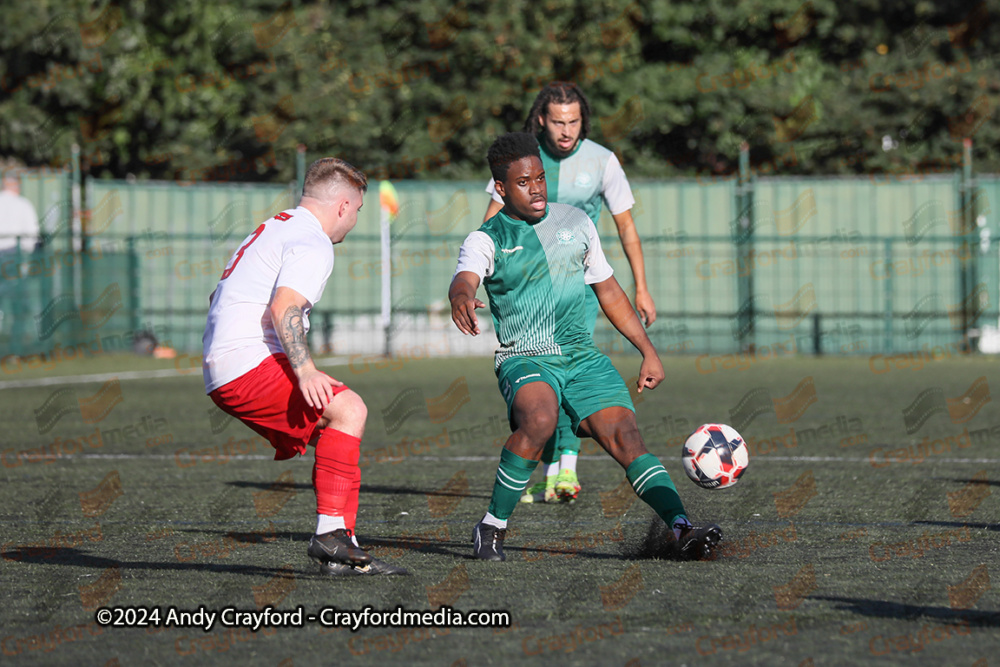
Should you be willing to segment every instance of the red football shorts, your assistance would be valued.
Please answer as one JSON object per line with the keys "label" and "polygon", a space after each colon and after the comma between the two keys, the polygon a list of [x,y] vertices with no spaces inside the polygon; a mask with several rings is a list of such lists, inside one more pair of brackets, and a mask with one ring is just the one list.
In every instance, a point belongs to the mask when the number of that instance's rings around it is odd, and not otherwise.
{"label": "red football shorts", "polygon": [[[263,360],[257,367],[234,380],[212,391],[209,395],[219,408],[228,414],[237,418],[270,442],[275,449],[275,460],[285,460],[304,453],[324,410],[311,407],[298,387],[298,382],[285,354],[275,354]],[[349,389],[346,385],[332,388],[335,395]]]}

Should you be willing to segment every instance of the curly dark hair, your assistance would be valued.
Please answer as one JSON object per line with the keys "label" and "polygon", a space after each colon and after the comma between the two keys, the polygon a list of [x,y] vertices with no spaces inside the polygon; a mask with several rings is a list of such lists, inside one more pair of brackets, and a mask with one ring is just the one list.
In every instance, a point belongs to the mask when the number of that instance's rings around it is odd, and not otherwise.
{"label": "curly dark hair", "polygon": [[579,102],[582,124],[580,137],[581,141],[588,136],[590,129],[590,105],[582,90],[573,82],[553,81],[543,88],[537,96],[525,120],[523,130],[534,135],[539,132],[537,118],[547,114],[549,104],[571,104],[575,102]]}
{"label": "curly dark hair", "polygon": [[526,132],[511,132],[498,137],[489,148],[487,157],[492,175],[495,181],[503,181],[506,177],[510,164],[525,157],[534,156],[540,159],[539,144],[534,135]]}

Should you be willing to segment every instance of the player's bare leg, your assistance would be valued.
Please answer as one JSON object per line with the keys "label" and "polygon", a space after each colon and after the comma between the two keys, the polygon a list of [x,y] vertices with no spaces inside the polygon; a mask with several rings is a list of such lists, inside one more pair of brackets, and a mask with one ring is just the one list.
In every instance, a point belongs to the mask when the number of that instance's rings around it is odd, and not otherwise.
{"label": "player's bare leg", "polygon": [[636,458],[649,453],[644,444],[632,411],[623,407],[616,406],[603,409],[583,420],[580,425],[580,432],[593,438],[626,470]]}
{"label": "player's bare leg", "polygon": [[556,429],[544,447],[540,460],[542,480],[527,489],[519,502],[534,503],[575,502],[581,488],[576,475],[576,460],[579,450],[580,439],[572,432],[570,417],[560,405]]}
{"label": "player's bare leg", "polygon": [[694,527],[687,518],[683,505],[669,474],[656,457],[647,450],[637,426],[634,413],[623,407],[609,407],[594,413],[580,423],[580,433],[594,438],[626,471],[626,477],[639,497],[650,506],[672,531],[666,531],[667,542],[663,546],[662,554],[675,556],[686,559],[710,559],[712,549],[722,538],[721,529],[715,524],[704,527]]}
{"label": "player's bare leg", "polygon": [[555,490],[559,471],[560,460],[558,451],[559,447],[559,426],[556,431],[546,444],[540,458],[540,466],[542,473],[542,480],[527,488],[519,501],[523,503],[553,503],[563,501]]}
{"label": "player's bare leg", "polygon": [[318,425],[319,428],[332,428],[349,434],[360,439],[364,433],[368,412],[367,407],[362,398],[351,389],[337,394],[325,408],[321,419]]}
{"label": "player's bare leg", "polygon": [[479,559],[500,561],[505,560],[502,544],[506,534],[506,524],[528,482],[546,443],[554,432],[558,416],[558,402],[553,388],[544,382],[533,382],[520,388],[514,396],[511,413],[516,429],[508,439],[502,452],[488,512],[475,527],[473,532],[474,554]]}
{"label": "player's bare leg", "polygon": [[515,396],[512,408],[512,415],[517,428],[508,439],[504,448],[509,451],[524,458],[538,461],[546,443],[554,432],[558,417],[558,404],[555,392],[546,382],[533,382],[521,388]]}

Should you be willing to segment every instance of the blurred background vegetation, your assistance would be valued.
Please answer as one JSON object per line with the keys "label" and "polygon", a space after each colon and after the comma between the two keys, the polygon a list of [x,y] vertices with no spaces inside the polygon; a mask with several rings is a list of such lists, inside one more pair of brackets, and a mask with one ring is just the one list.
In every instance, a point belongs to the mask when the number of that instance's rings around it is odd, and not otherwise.
{"label": "blurred background vegetation", "polygon": [[115,4],[70,0],[26,3],[3,0],[0,51],[0,156],[34,167],[59,167],[67,161],[72,143],[79,144],[88,177],[288,182],[294,179],[296,146],[307,145],[310,159],[326,154],[343,157],[377,178],[486,178],[485,151],[496,134],[519,128],[539,87],[552,79],[577,81],[593,105],[591,138],[613,147],[633,179],[736,173],[740,144],[747,141],[755,170],[795,175],[952,171],[960,167],[962,137],[973,136],[977,172],[1000,172],[1000,130],[994,118],[1000,90],[996,53],[1000,35],[990,21],[1000,15],[1000,2],[776,0],[739,2],[707,0],[444,2],[440,0],[304,2],[183,3],[144,0]]}

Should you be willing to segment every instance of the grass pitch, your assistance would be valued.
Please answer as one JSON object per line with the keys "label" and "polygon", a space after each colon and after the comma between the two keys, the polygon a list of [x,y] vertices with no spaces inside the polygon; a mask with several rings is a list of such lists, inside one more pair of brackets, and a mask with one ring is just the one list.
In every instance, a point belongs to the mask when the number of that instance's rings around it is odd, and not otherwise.
{"label": "grass pitch", "polygon": [[[507,419],[489,359],[360,362],[326,368],[361,394],[369,405],[358,533],[375,555],[410,569],[411,577],[326,578],[304,553],[315,520],[310,458],[273,463],[270,448],[245,427],[222,417],[203,394],[199,372],[175,372],[175,364],[123,356],[84,360],[0,380],[51,383],[0,388],[3,468],[2,651],[4,664],[384,664],[387,659],[409,664],[794,665],[910,664],[987,665],[999,649],[998,575],[1000,410],[989,394],[1000,390],[1000,363],[991,358],[960,358],[921,364],[856,358],[766,360],[746,367],[691,357],[666,358],[667,382],[637,402],[638,421],[648,446],[667,466],[693,519],[719,522],[726,536],[715,562],[681,563],[632,558],[652,523],[652,514],[623,484],[623,471],[587,440],[579,467],[583,493],[575,505],[519,506],[512,518],[503,565],[470,559],[470,529],[486,509]],[[127,629],[95,626],[97,606],[256,608],[356,610],[366,606],[428,610],[444,604],[459,610],[508,610],[514,623],[509,628],[365,629],[355,633],[311,623],[300,629]],[[732,490],[705,491],[688,482],[679,463],[680,443],[703,422],[739,423],[751,447],[750,470]],[[75,381],[65,376],[137,371],[146,377]],[[638,357],[614,359],[625,379],[638,373]]]}

